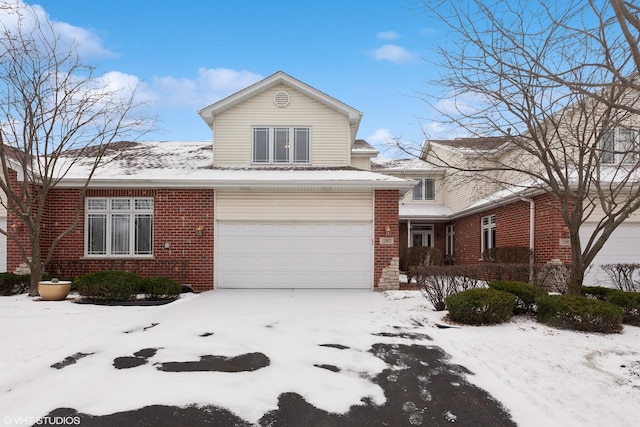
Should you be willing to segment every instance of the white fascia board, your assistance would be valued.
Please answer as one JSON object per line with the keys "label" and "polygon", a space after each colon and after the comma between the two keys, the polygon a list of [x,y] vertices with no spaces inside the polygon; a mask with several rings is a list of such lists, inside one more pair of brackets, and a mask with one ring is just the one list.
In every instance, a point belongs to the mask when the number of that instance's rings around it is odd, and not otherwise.
{"label": "white fascia board", "polygon": [[[411,181],[385,181],[363,180],[345,180],[335,181],[327,180],[323,181],[315,180],[223,180],[208,181],[200,180],[158,180],[136,179],[129,180],[113,179],[93,179],[88,183],[88,188],[170,188],[199,189],[296,189],[319,189],[348,190],[359,189],[364,190],[385,189],[410,190],[415,184]],[[82,188],[87,180],[81,179],[67,179],[58,183],[55,188]]]}
{"label": "white fascia board", "polygon": [[361,112],[334,98],[292,77],[281,71],[272,75],[219,101],[200,110],[198,112],[202,119],[210,125],[214,122],[215,116],[234,106],[239,104],[277,85],[284,84],[337,111],[348,116],[350,124],[359,126],[362,116]]}

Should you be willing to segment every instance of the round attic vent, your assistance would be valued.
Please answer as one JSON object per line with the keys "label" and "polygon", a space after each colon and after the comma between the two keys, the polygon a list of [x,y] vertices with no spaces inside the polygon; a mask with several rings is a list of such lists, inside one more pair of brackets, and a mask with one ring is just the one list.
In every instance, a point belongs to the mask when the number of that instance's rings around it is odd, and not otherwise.
{"label": "round attic vent", "polygon": [[274,98],[274,104],[279,107],[282,108],[287,107],[290,101],[290,98],[289,94],[285,91],[279,91],[275,93]]}

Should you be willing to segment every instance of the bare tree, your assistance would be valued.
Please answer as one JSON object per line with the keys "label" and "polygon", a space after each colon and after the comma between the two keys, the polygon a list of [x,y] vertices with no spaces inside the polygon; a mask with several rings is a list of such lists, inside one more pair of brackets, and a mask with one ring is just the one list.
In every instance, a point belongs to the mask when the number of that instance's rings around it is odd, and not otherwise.
{"label": "bare tree", "polygon": [[2,203],[11,219],[5,229],[0,231],[18,250],[31,271],[30,295],[37,295],[37,284],[51,259],[58,242],[71,232],[79,222],[83,198],[79,198],[73,225],[54,236],[49,236],[51,243],[43,244],[43,221],[49,193],[89,149],[95,161],[88,167],[83,193],[100,162],[104,152],[115,138],[127,137],[131,131],[139,130],[141,123],[134,100],[135,88],[119,87],[104,77],[96,77],[94,68],[82,63],[74,43],[68,43],[56,33],[54,24],[27,5],[17,3],[2,5],[3,18],[0,27],[0,159],[2,170],[0,188],[3,193]]}
{"label": "bare tree", "polygon": [[[486,192],[532,190],[548,192],[555,198],[558,210],[569,233],[572,251],[572,268],[568,293],[579,295],[587,268],[615,229],[640,207],[640,153],[638,145],[638,120],[640,89],[637,85],[637,33],[621,31],[621,23],[638,21],[633,14],[629,21],[616,19],[617,8],[629,12],[628,3],[588,1],[551,2],[511,1],[449,1],[437,3],[422,1],[420,5],[436,15],[445,26],[452,43],[438,49],[438,64],[445,73],[436,83],[446,90],[442,95],[427,101],[441,114],[443,123],[463,129],[472,137],[501,137],[506,142],[499,152],[467,148],[467,156],[452,158],[427,145],[419,151],[428,161],[453,171],[450,180],[465,184],[483,182]],[[580,237],[580,228],[588,220],[597,224],[592,235],[583,242]],[[416,151],[399,141],[400,147],[409,152]],[[629,43],[634,41],[636,49],[629,49]]]}

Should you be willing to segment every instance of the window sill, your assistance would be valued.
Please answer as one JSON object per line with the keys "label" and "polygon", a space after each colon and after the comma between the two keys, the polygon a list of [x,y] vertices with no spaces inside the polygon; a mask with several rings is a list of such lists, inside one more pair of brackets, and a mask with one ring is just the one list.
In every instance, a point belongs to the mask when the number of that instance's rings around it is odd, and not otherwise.
{"label": "window sill", "polygon": [[87,260],[113,260],[120,259],[143,260],[151,260],[156,258],[152,255],[112,255],[114,256],[106,255],[85,255],[80,259]]}

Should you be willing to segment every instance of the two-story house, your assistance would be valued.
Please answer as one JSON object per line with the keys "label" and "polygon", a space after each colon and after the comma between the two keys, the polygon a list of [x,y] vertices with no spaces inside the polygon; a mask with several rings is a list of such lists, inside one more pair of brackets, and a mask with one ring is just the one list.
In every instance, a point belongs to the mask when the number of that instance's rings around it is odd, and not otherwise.
{"label": "two-story house", "polygon": [[[144,275],[166,276],[200,290],[219,288],[386,288],[398,286],[398,199],[413,186],[408,180],[367,170],[377,151],[356,136],[363,113],[280,71],[269,77],[199,111],[200,115],[213,132],[213,142],[115,143],[100,164],[86,191],[80,225],[60,242],[47,272],[68,277],[99,270],[128,270]],[[51,193],[45,226],[53,239],[57,230],[68,225],[93,158],[75,166]],[[11,272],[21,261],[9,251],[8,268]]]}
{"label": "two-story house", "polygon": [[[425,141],[424,160],[418,159],[393,160],[373,159],[372,170],[415,181],[415,187],[401,199],[399,212],[400,249],[412,246],[428,246],[438,248],[448,261],[457,264],[475,264],[483,262],[483,254],[492,248],[510,246],[528,247],[533,252],[536,265],[550,262],[571,263],[571,244],[568,231],[560,215],[558,201],[548,192],[538,186],[527,187],[522,177],[514,176],[484,179],[481,173],[456,171],[443,165],[467,165],[478,161],[478,169],[483,169],[488,163],[507,164],[510,156],[519,155],[506,137],[487,137]],[[636,211],[627,218],[613,233],[595,258],[585,276],[585,285],[610,285],[610,279],[600,268],[601,264],[620,263],[638,263],[640,259],[637,243],[640,239],[640,213]],[[610,164],[615,168],[626,159],[616,159],[617,153],[634,153],[618,147],[639,146],[640,132],[611,132],[610,138],[602,139],[602,171]],[[580,228],[580,241],[586,243],[606,213],[596,204],[588,207],[590,214]],[[513,189],[498,185],[498,181],[514,183]]]}

